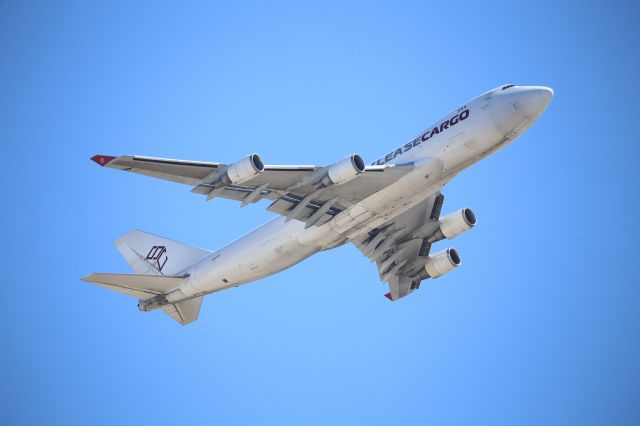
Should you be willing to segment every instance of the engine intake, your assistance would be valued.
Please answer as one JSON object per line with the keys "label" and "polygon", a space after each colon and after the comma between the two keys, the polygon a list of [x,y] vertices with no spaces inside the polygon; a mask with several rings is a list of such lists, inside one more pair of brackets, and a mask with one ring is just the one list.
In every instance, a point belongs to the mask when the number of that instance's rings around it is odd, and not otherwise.
{"label": "engine intake", "polygon": [[421,281],[427,278],[437,278],[449,272],[461,265],[461,259],[457,251],[452,248],[450,248],[432,255],[428,258],[424,268],[421,270],[415,278],[415,281]]}
{"label": "engine intake", "polygon": [[226,167],[226,171],[221,180],[224,185],[240,184],[249,180],[261,173],[264,169],[264,164],[261,158],[258,154],[254,153]]}
{"label": "engine intake", "polygon": [[365,168],[365,163],[361,156],[354,154],[328,167],[327,172],[322,178],[318,184],[319,187],[334,185],[340,185],[352,180],[360,174],[364,172]]}
{"label": "engine intake", "polygon": [[464,208],[440,218],[439,221],[440,226],[438,229],[428,240],[432,243],[444,239],[452,239],[467,231],[476,225],[477,221],[475,213],[469,208]]}

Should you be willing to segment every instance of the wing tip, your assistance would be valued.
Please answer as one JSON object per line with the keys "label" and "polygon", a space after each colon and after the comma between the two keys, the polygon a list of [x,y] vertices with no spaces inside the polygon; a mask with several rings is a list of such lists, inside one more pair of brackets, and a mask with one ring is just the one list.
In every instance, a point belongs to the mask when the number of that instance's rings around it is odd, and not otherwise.
{"label": "wing tip", "polygon": [[100,154],[96,155],[92,156],[94,157],[89,158],[96,163],[101,166],[105,166],[112,161],[118,157],[103,155],[98,155]]}
{"label": "wing tip", "polygon": [[393,301],[393,298],[390,292],[384,295],[384,296],[391,301]]}
{"label": "wing tip", "polygon": [[88,283],[93,283],[93,281],[92,281],[95,274],[94,275],[93,273],[79,279],[81,280]]}

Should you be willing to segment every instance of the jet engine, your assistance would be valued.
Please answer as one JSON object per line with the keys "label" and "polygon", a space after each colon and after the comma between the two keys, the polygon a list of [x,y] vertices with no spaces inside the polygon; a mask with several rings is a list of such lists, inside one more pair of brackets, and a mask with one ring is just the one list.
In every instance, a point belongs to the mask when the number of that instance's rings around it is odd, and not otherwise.
{"label": "jet engine", "polygon": [[318,183],[318,186],[323,187],[333,185],[340,185],[352,180],[360,174],[364,172],[365,168],[364,160],[359,155],[354,154],[328,167],[327,172]]}
{"label": "jet engine", "polygon": [[447,273],[460,266],[461,262],[460,256],[456,250],[452,248],[450,248],[432,255],[428,258],[424,268],[417,274],[414,281],[421,281],[427,278],[437,278]]}
{"label": "jet engine", "polygon": [[254,153],[226,167],[225,174],[221,178],[223,184],[226,185],[239,184],[248,181],[260,173],[264,170],[264,164],[261,158],[258,154]]}
{"label": "jet engine", "polygon": [[436,233],[429,238],[430,243],[444,239],[452,239],[467,231],[477,224],[476,214],[470,208],[464,208],[440,218],[439,221],[440,226]]}

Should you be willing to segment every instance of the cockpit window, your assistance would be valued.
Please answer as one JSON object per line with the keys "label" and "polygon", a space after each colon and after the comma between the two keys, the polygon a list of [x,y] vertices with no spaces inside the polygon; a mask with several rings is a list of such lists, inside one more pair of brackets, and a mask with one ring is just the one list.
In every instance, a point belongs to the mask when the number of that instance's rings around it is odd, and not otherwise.
{"label": "cockpit window", "polygon": [[511,87],[512,87],[516,86],[513,84],[509,84],[504,86],[503,85],[502,90],[503,90],[507,89]]}

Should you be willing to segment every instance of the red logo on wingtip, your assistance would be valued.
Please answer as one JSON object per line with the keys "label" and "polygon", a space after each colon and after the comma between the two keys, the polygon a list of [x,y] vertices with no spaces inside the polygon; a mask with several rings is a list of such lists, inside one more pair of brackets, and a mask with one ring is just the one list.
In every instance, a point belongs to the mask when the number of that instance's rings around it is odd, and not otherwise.
{"label": "red logo on wingtip", "polygon": [[393,301],[393,299],[391,293],[386,293],[388,294],[383,295],[391,301]]}
{"label": "red logo on wingtip", "polygon": [[114,159],[117,157],[111,156],[99,155],[95,155],[90,159],[93,161],[102,166],[106,165]]}

